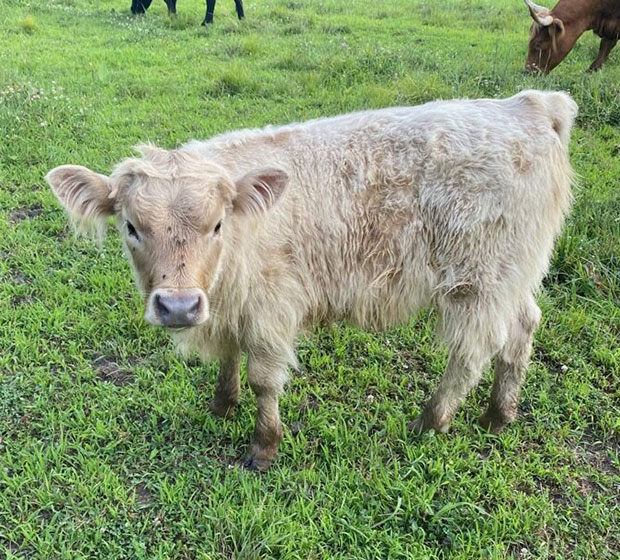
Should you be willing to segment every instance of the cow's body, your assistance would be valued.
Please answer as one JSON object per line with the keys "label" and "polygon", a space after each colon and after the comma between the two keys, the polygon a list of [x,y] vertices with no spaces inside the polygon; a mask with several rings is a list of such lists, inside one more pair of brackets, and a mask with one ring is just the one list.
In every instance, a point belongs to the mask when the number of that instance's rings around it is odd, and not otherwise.
{"label": "cow's body", "polygon": [[[132,0],[131,11],[134,14],[143,14],[150,6],[153,0]],[[213,19],[216,0],[206,0],[206,13],[205,18],[203,21],[203,25],[208,24],[213,22]],[[238,18],[243,20],[244,16],[244,12],[242,0],[234,0]],[[168,10],[170,14],[176,14],[176,6],[177,0],[165,0]]]}
{"label": "cow's body", "polygon": [[530,0],[525,0],[534,21],[532,25],[526,69],[548,73],[564,59],[584,32],[591,30],[601,38],[599,53],[588,70],[593,71],[600,69],[620,37],[620,0],[562,0],[551,10],[535,4]]}
{"label": "cow's body", "polygon": [[[200,165],[215,165],[230,177],[251,177],[255,169],[268,166],[254,186],[251,216],[237,212],[235,198],[213,230],[220,240],[219,256],[202,275],[182,280],[188,261],[213,258],[193,244],[190,233],[175,241],[177,254],[162,264],[144,266],[131,242],[125,242],[139,281],[148,298],[147,321],[166,325],[169,303],[161,316],[161,301],[177,288],[199,286],[204,292],[204,303],[196,299],[195,309],[209,308],[199,320],[191,313],[193,327],[171,333],[181,350],[221,359],[222,366],[212,410],[219,414],[229,413],[239,398],[239,354],[248,354],[248,379],[258,398],[259,413],[254,441],[248,454],[250,464],[265,469],[275,455],[281,434],[277,403],[288,366],[295,363],[295,339],[300,329],[342,318],[362,327],[381,328],[402,322],[429,304],[440,313],[442,337],[451,351],[446,375],[416,424],[416,429],[446,431],[458,405],[478,380],[485,364],[496,355],[496,381],[484,425],[498,430],[515,415],[517,399],[539,315],[533,296],[547,268],[554,241],[570,202],[571,169],[567,157],[567,144],[577,106],[564,94],[527,92],[506,100],[436,102],[413,108],[384,109],[278,128],[241,131],[190,144],[176,151],[147,150],[144,159],[122,163],[109,180],[113,186],[145,165],[151,186],[161,172],[160,199],[145,203],[147,214],[171,217],[150,230],[175,228],[164,184],[178,184],[200,175]],[[72,209],[69,180],[70,167],[60,167],[48,176],[60,199]],[[118,192],[116,214],[135,198]],[[189,209],[201,204],[194,193],[183,197]],[[146,222],[138,208],[131,219]],[[284,176],[289,176],[286,188],[280,187]],[[237,181],[240,193],[246,180]]]}

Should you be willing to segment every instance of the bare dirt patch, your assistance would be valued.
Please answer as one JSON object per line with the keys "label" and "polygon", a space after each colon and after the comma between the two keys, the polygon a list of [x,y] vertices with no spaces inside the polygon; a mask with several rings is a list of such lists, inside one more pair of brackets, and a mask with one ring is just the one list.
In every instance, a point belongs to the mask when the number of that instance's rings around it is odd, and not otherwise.
{"label": "bare dirt patch", "polygon": [[21,207],[13,211],[9,216],[9,223],[15,224],[24,220],[28,219],[32,219],[38,216],[43,212],[43,208],[40,203],[36,203],[31,206],[27,206]]}
{"label": "bare dirt patch", "polygon": [[144,483],[138,483],[134,489],[135,504],[138,509],[140,509],[150,506],[154,501],[154,496],[148,489]]}
{"label": "bare dirt patch", "polygon": [[588,464],[598,471],[608,475],[618,475],[620,472],[612,461],[611,457],[612,453],[617,454],[620,452],[620,442],[617,438],[613,438],[607,441],[601,441],[592,436],[586,435],[574,446],[574,451],[577,461],[583,464]]}
{"label": "bare dirt patch", "polygon": [[108,382],[120,387],[129,385],[135,381],[135,374],[131,371],[122,367],[114,360],[101,355],[93,361],[93,366],[96,370],[99,378],[103,381]]}

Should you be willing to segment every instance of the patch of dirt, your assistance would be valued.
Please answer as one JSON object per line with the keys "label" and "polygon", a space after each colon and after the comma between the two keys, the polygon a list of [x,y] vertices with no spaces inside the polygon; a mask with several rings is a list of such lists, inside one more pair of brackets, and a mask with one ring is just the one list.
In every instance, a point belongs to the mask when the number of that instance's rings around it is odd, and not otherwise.
{"label": "patch of dirt", "polygon": [[148,489],[144,483],[139,483],[134,487],[135,504],[139,510],[140,509],[150,506],[154,501],[154,496]]}
{"label": "patch of dirt", "polygon": [[586,497],[598,494],[601,492],[601,489],[593,482],[587,478],[583,477],[578,477],[575,481],[577,487],[577,491],[581,497]]}
{"label": "patch of dirt", "polygon": [[521,560],[529,560],[533,558],[531,551],[525,545],[521,544],[511,544],[508,549],[509,557]]}
{"label": "patch of dirt", "polygon": [[27,305],[33,302],[32,298],[28,296],[23,296],[19,295],[21,296],[13,296],[11,299],[11,305],[13,308],[17,307],[21,305]]}
{"label": "patch of dirt", "polygon": [[558,374],[559,373],[564,373],[568,367],[553,357],[546,354],[539,348],[535,348],[533,353],[533,357],[539,362],[546,366],[549,372]]}
{"label": "patch of dirt", "polygon": [[32,284],[33,282],[32,278],[31,278],[20,271],[21,272],[17,272],[12,276],[12,280],[15,285],[19,285]]}
{"label": "patch of dirt", "polygon": [[103,381],[108,382],[120,387],[129,385],[135,381],[135,374],[131,371],[124,369],[115,361],[103,356],[99,356],[93,362],[93,367],[97,370],[99,379]]}
{"label": "patch of dirt", "polygon": [[304,426],[305,425],[301,422],[297,421],[298,422],[294,422],[290,425],[289,429],[292,435],[294,436],[303,430]]}
{"label": "patch of dirt", "polygon": [[613,438],[605,442],[595,439],[595,437],[590,435],[586,435],[574,446],[574,451],[577,461],[583,464],[588,464],[598,471],[610,475],[618,475],[620,472],[616,466],[612,462],[610,455],[620,453],[620,443],[617,438]]}
{"label": "patch of dirt", "polygon": [[317,411],[320,406],[318,399],[314,395],[310,395],[299,405],[299,413],[305,414],[309,411]]}
{"label": "patch of dirt", "polygon": [[36,203],[29,207],[22,207],[15,210],[9,215],[9,223],[14,224],[22,221],[26,219],[32,219],[38,216],[43,212],[43,208],[40,203]]}
{"label": "patch of dirt", "polygon": [[547,477],[535,477],[537,493],[544,494],[545,490],[547,490],[549,498],[554,504],[559,505],[566,506],[569,502],[566,492],[557,482]]}

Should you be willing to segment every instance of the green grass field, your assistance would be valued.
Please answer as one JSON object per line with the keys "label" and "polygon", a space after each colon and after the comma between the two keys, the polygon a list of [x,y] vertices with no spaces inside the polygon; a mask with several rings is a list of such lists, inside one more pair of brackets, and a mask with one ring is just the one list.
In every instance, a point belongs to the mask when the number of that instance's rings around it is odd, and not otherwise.
{"label": "green grass field", "polygon": [[[214,28],[202,29],[203,0],[178,0],[179,18],[170,21],[163,1],[156,0],[146,17],[131,17],[128,0],[0,0],[0,557],[38,559],[434,559],[620,558],[620,46],[599,74],[583,73],[597,53],[598,40],[589,32],[549,78],[522,74],[530,18],[521,0],[390,0],[373,4],[368,0],[246,0],[247,21],[237,22],[232,1],[219,0]],[[581,106],[570,152],[580,179],[573,212],[560,239],[539,303],[543,312],[518,420],[498,437],[485,433],[475,425],[489,392],[489,375],[459,412],[450,435],[413,437],[409,426],[442,374],[447,356],[433,341],[434,314],[385,333],[365,333],[340,324],[299,341],[300,372],[294,373],[280,407],[286,432],[278,461],[265,476],[247,472],[237,465],[253,429],[255,402],[248,388],[234,419],[216,419],[206,411],[217,369],[177,358],[165,333],[146,325],[117,234],[111,230],[102,248],[74,236],[43,177],[50,168],[67,163],[82,164],[106,173],[138,143],[149,140],[167,147],[231,129],[292,121],[362,109],[457,97],[502,97],[530,87],[568,90]]]}

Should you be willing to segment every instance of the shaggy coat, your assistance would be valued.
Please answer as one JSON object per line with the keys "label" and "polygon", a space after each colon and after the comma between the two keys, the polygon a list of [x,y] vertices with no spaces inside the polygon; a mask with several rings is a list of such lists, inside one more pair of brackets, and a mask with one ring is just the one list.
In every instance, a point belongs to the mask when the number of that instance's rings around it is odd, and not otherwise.
{"label": "shaggy coat", "polygon": [[461,401],[477,383],[487,362],[495,356],[495,380],[488,410],[480,421],[496,432],[515,416],[517,401],[540,312],[533,298],[547,269],[554,242],[570,204],[572,172],[566,152],[577,105],[564,93],[527,91],[505,100],[461,100],[364,112],[275,128],[231,132],[206,141],[194,141],[172,152],[143,145],[142,156],[120,163],[109,178],[77,166],[63,166],[49,172],[48,181],[79,227],[89,225],[113,214],[146,301],[145,317],[151,324],[167,326],[180,350],[221,360],[221,371],[211,409],[219,415],[231,414],[239,398],[239,365],[242,352],[248,355],[248,380],[259,401],[255,436],[246,458],[246,465],[265,470],[274,458],[282,436],[277,403],[291,365],[295,366],[295,341],[300,330],[342,319],[373,330],[404,322],[421,309],[432,305],[440,316],[440,335],[450,351],[446,373],[415,425],[416,430],[446,431]]}

